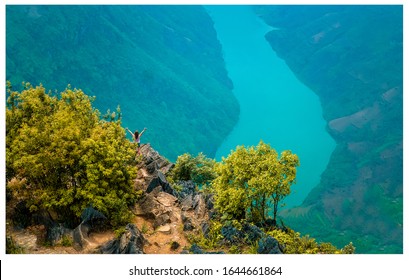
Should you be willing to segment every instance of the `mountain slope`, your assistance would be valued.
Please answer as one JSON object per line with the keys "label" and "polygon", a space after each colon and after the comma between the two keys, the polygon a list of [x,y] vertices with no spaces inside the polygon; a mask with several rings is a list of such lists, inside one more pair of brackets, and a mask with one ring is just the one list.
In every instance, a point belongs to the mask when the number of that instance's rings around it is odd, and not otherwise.
{"label": "mountain slope", "polygon": [[42,83],[45,87],[60,90],[70,84],[74,87],[80,88],[89,95],[96,96],[95,104],[104,114],[108,108],[112,112],[120,104],[124,124],[132,130],[148,128],[142,139],[143,142],[150,142],[163,152],[170,159],[175,160],[176,156],[185,152],[196,153],[202,151],[212,157],[217,148],[230,131],[237,121],[239,112],[238,104],[231,91],[232,85],[225,69],[220,45],[217,40],[212,21],[203,8],[198,6],[17,6],[7,5],[6,12],[6,77],[17,90],[22,81],[38,84]]}
{"label": "mountain slope", "polygon": [[366,253],[378,253],[382,252],[399,253],[403,252],[403,141],[403,75],[402,6],[258,6],[255,10],[268,24],[277,28],[267,34],[266,38],[279,56],[283,58],[300,80],[308,86],[319,96],[327,126],[328,131],[337,142],[337,146],[325,171],[322,175],[320,184],[312,191],[300,207],[284,212],[283,217],[297,230],[315,235],[338,244],[351,240],[357,247],[357,252]]}

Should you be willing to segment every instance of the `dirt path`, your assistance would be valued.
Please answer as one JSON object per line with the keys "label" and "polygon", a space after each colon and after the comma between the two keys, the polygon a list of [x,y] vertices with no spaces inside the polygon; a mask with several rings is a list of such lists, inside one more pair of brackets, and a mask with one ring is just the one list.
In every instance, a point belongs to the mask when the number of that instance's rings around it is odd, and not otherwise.
{"label": "dirt path", "polygon": [[[178,221],[172,222],[159,227],[155,230],[152,224],[152,222],[142,217],[137,216],[134,220],[135,225],[139,228],[148,242],[143,249],[146,254],[178,254],[184,249],[190,246],[190,244],[186,238],[183,231],[183,224],[180,217],[180,209],[175,208],[175,212],[173,214],[178,217]],[[176,248],[172,248],[172,245],[176,246],[176,243],[180,245]],[[179,213],[176,212],[179,210]]]}

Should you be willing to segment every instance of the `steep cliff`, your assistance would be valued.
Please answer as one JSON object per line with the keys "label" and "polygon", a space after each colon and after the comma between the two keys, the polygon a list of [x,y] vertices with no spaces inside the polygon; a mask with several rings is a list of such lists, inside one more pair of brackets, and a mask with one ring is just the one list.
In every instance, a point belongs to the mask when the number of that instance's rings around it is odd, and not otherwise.
{"label": "steep cliff", "polygon": [[62,90],[69,84],[74,87],[83,89],[87,94],[96,96],[95,104],[103,114],[108,109],[114,110],[120,104],[124,124],[134,131],[147,126],[148,130],[141,141],[153,143],[169,159],[175,160],[177,155],[187,152],[195,154],[201,151],[212,157],[217,148],[230,131],[237,121],[239,113],[238,104],[231,91],[232,84],[227,75],[224,65],[221,48],[210,18],[201,6],[18,6],[8,5],[6,9],[6,78],[11,81],[16,90],[23,81],[33,84],[41,83],[47,88]]}
{"label": "steep cliff", "polygon": [[337,142],[337,146],[325,171],[322,175],[320,184],[312,191],[300,207],[289,210],[281,215],[297,230],[314,235],[337,244],[350,240],[357,246],[357,252],[366,253],[401,253],[403,236],[403,91],[403,23],[402,6],[259,6],[254,8],[259,16],[276,29],[265,35],[274,50],[288,65],[300,80],[308,86],[319,96],[328,131]]}

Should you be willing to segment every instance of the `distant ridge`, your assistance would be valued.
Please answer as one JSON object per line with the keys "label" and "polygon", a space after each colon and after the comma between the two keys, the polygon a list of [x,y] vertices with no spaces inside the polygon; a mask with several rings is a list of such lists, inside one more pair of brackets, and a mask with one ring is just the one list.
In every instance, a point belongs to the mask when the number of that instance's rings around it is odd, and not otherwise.
{"label": "distant ridge", "polygon": [[338,144],[323,175],[320,184],[314,189],[299,208],[288,211],[282,215],[297,230],[309,233],[339,245],[348,240],[352,240],[357,247],[357,253],[403,253],[403,73],[403,23],[402,6],[345,6],[257,6],[256,11],[268,24],[278,28],[265,35],[276,53],[283,58],[298,78],[308,86],[319,96],[329,132]]}
{"label": "distant ridge", "polygon": [[87,94],[96,96],[95,106],[105,113],[107,109],[114,111],[119,104],[121,108],[123,124],[133,130],[147,127],[148,131],[143,137],[143,141],[149,141],[171,160],[175,160],[177,155],[187,152],[194,154],[201,152],[213,157],[218,147],[238,120],[239,106],[231,91],[232,85],[224,66],[221,49],[211,19],[201,6],[56,6],[21,6],[7,5],[6,10],[6,54],[6,77],[18,91],[22,81],[34,84],[42,84],[47,88],[61,90],[69,84],[73,87],[80,88]]}

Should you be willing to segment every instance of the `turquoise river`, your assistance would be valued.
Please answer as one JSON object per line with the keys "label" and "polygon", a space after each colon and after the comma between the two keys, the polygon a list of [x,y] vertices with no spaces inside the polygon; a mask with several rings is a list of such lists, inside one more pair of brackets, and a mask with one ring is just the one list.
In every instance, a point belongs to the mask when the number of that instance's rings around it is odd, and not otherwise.
{"label": "turquoise river", "polygon": [[326,131],[326,124],[322,116],[322,111],[318,97],[308,88],[297,79],[282,59],[278,58],[264,37],[272,28],[264,23],[253,11],[250,6],[206,6],[207,10],[215,23],[218,38],[222,45],[227,70],[234,85],[234,93],[240,104],[240,119],[233,131],[219,148],[216,155],[218,160],[226,156],[239,145],[257,145],[260,140],[268,143],[279,152],[286,150],[290,150],[298,155],[300,160],[300,166],[297,170],[297,182],[292,188],[292,194],[285,200],[286,208],[298,205],[303,201],[312,188],[318,184],[322,173],[326,167],[330,156],[335,146],[335,142]]}

